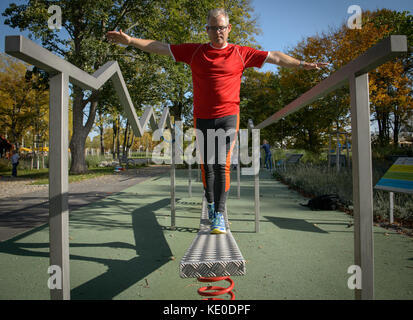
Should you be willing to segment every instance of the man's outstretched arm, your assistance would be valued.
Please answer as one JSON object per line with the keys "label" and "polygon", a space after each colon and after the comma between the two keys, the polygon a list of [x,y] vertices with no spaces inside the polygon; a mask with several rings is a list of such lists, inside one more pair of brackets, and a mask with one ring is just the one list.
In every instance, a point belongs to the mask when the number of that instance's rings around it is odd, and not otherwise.
{"label": "man's outstretched arm", "polygon": [[111,31],[107,32],[106,37],[110,42],[133,46],[142,50],[146,52],[159,54],[162,55],[170,55],[169,45],[155,40],[150,40],[134,38],[124,33],[120,30],[121,31]]}
{"label": "man's outstretched arm", "polygon": [[317,69],[319,69],[329,64],[327,63],[310,63],[298,60],[281,52],[277,51],[270,51],[269,55],[266,61],[266,63],[276,64],[277,65],[288,68],[297,68],[301,67],[306,70]]}

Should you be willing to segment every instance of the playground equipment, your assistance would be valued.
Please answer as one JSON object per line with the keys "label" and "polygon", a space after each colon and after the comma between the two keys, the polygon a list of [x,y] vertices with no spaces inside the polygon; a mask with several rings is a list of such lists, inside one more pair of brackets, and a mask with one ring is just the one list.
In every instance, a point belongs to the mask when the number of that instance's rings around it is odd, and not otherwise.
{"label": "playground equipment", "polygon": [[[229,276],[237,276],[245,274],[245,261],[230,230],[226,207],[225,209],[224,216],[227,232],[226,234],[218,236],[210,233],[210,224],[208,217],[206,201],[203,197],[202,210],[199,232],[180,262],[180,276],[183,278],[197,278],[202,282],[211,282],[223,280],[229,281],[231,285],[229,290],[219,287],[203,287],[197,292],[201,295],[208,296],[214,296],[229,293],[232,298],[236,298],[231,291],[234,286],[233,282]],[[205,292],[209,290],[218,290],[215,292]]]}
{"label": "playground equipment", "polygon": [[[108,62],[92,75],[87,73],[36,44],[32,41],[21,36],[5,36],[5,49],[6,53],[38,67],[48,72],[51,76],[49,81],[50,87],[50,124],[49,187],[49,218],[50,240],[50,265],[60,266],[62,273],[62,288],[50,290],[52,299],[70,299],[69,256],[68,211],[68,121],[69,81],[85,90],[98,90],[109,80],[111,80],[119,97],[120,102],[124,109],[135,135],[141,138],[148,123],[153,130],[162,129],[167,127],[173,131],[169,110],[165,108],[159,121],[156,118],[152,108],[147,108],[139,121],[118,64],[115,60]],[[171,189],[172,225],[174,225],[175,213],[175,192]],[[174,181],[175,173],[173,164],[171,170],[171,181]]]}
{"label": "playground equipment", "polygon": [[373,247],[373,196],[370,128],[369,93],[368,72],[397,56],[407,52],[407,38],[403,35],[393,35],[382,40],[357,58],[350,62],[279,111],[258,125],[257,128],[262,129],[276,122],[292,113],[348,83],[350,87],[351,107],[353,185],[354,219],[354,264],[360,267],[362,271],[362,284],[361,289],[355,289],[355,299],[374,299],[374,270]]}
{"label": "playground equipment", "polygon": [[[350,158],[349,153],[349,149],[350,145],[348,141],[348,132],[332,131],[329,135],[328,157],[328,169],[330,169],[331,164],[335,162],[337,172],[340,172],[341,164],[343,158],[340,153],[341,149],[340,139],[340,135],[344,135],[345,136],[345,140],[346,156],[343,161],[345,166],[349,166],[349,160]],[[334,158],[331,156],[332,136],[336,134],[336,154]]]}
{"label": "playground equipment", "polygon": [[[117,62],[108,62],[92,75],[86,73],[22,36],[6,36],[5,41],[5,52],[11,55],[46,71],[51,75],[50,82],[50,155],[49,163],[50,235],[50,264],[60,266],[62,271],[62,288],[51,290],[51,299],[70,299],[68,227],[68,87],[69,81],[87,90],[97,90],[107,81],[111,79],[136,136],[142,136],[145,128],[149,123],[152,130],[170,128],[173,137],[175,131],[168,111],[165,107],[159,122],[155,116],[152,108],[147,108],[143,116],[138,119]],[[362,288],[355,291],[356,299],[374,299],[373,272],[373,241],[372,236],[373,214],[369,103],[368,72],[394,57],[407,52],[407,36],[392,35],[377,44],[273,115],[255,127],[251,120],[248,127],[252,129],[262,129],[349,82],[350,84],[353,144],[353,180],[355,265],[360,266],[362,271]],[[245,274],[245,262],[230,231],[225,235],[206,235],[205,208],[204,202],[201,218],[200,230],[181,262],[181,277],[194,276],[203,281],[208,277],[226,277]],[[172,139],[171,182],[171,227],[175,228],[175,143]],[[255,231],[259,233],[259,172],[255,172],[254,182],[255,192]],[[259,147],[257,152],[253,149],[253,160],[259,162]],[[220,293],[232,291],[233,283],[228,279],[231,285],[228,289],[219,289]],[[253,138],[259,142],[259,131],[254,131]],[[193,268],[196,263],[206,268]],[[208,287],[199,293],[209,291]],[[215,246],[219,242],[222,246]]]}

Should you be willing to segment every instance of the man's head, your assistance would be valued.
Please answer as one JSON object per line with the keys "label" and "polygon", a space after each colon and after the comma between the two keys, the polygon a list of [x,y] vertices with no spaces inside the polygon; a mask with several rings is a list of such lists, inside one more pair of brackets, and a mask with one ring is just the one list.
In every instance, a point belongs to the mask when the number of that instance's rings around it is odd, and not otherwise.
{"label": "man's head", "polygon": [[231,30],[231,24],[229,24],[229,17],[225,9],[220,8],[214,9],[209,11],[207,19],[207,32],[212,45],[215,47],[221,48],[225,46],[227,42],[228,37]]}

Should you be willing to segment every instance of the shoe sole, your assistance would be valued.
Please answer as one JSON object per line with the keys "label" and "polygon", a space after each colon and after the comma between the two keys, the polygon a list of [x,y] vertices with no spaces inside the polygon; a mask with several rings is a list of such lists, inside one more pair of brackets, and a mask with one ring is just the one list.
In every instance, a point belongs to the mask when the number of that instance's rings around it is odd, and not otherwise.
{"label": "shoe sole", "polygon": [[226,234],[226,230],[212,229],[210,233],[213,234]]}

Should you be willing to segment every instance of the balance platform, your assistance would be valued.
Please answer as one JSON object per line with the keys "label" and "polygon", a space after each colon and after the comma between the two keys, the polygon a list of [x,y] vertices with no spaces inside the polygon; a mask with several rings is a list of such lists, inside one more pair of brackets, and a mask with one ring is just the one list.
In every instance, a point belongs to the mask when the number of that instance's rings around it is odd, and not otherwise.
{"label": "balance platform", "polygon": [[180,263],[180,277],[185,278],[216,277],[245,275],[246,271],[245,264],[246,263],[234,238],[230,230],[227,214],[227,210],[225,208],[224,216],[227,234],[210,234],[210,224],[207,211],[205,197],[202,203],[202,210],[199,231],[196,237],[183,257]]}

